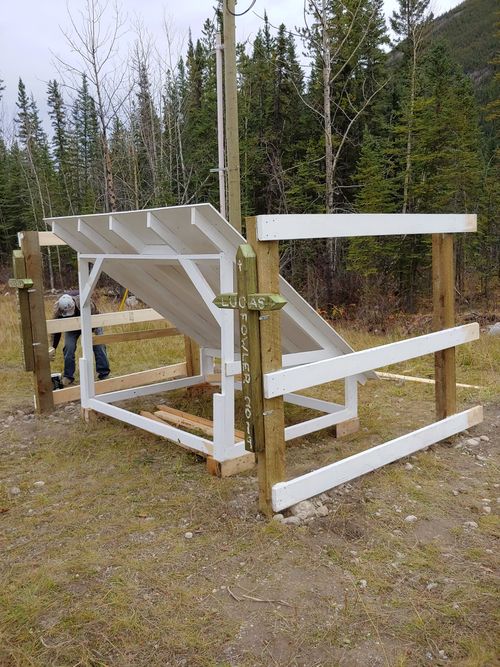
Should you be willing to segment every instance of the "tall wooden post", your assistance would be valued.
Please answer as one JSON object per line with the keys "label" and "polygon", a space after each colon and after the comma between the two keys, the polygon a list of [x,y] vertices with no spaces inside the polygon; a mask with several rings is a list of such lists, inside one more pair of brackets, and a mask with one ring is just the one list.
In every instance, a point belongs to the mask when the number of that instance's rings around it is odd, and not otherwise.
{"label": "tall wooden post", "polygon": [[[435,331],[455,326],[455,301],[454,294],[455,290],[453,238],[453,234],[433,234],[432,239],[433,306],[433,324]],[[437,419],[442,419],[456,413],[456,381],[455,348],[453,347],[435,353],[435,390],[436,412]]]}
{"label": "tall wooden post", "polygon": [[[259,488],[259,509],[268,516],[272,514],[272,487],[275,483],[283,481],[285,477],[284,402],[282,396],[269,399],[263,398],[265,451],[257,452],[257,461]],[[258,289],[260,293],[279,293],[279,250],[277,241],[262,242],[257,239],[255,218],[246,218],[247,240],[252,245],[257,256]],[[261,364],[262,374],[281,369],[282,365],[281,330],[281,316],[279,311],[262,312],[260,318]]]}
{"label": "tall wooden post", "polygon": [[[34,371],[33,345],[31,325],[31,318],[29,300],[29,295],[27,289],[17,289],[20,318],[20,333],[21,337],[24,363],[24,367],[26,371]],[[24,256],[21,250],[13,250],[13,274],[15,279],[24,281],[27,277],[25,261]]]}
{"label": "tall wooden post", "polygon": [[36,410],[41,413],[54,411],[54,406],[50,362],[48,352],[48,337],[47,333],[44,298],[42,258],[39,245],[38,232],[34,231],[20,233],[21,250],[24,256],[27,276],[33,281],[33,287],[28,289],[31,324],[31,331],[33,351],[33,365],[35,396]]}
{"label": "tall wooden post", "polygon": [[232,226],[241,232],[241,205],[240,182],[239,138],[238,127],[237,84],[236,57],[235,22],[235,0],[225,0],[223,4],[223,30],[224,52],[224,79],[226,134],[226,150],[227,158],[226,162],[228,185],[228,205],[229,221]]}

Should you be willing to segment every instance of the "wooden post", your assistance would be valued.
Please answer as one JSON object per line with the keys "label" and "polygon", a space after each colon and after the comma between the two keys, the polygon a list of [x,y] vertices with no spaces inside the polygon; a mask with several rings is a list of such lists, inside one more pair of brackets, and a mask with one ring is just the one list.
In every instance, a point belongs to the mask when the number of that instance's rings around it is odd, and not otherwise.
{"label": "wooden post", "polygon": [[[20,318],[20,333],[22,344],[24,367],[26,371],[34,371],[33,345],[31,326],[31,319],[29,301],[29,295],[26,289],[17,289]],[[27,279],[25,261],[24,256],[21,250],[13,250],[13,274],[15,279]]]}
{"label": "wooden post", "polygon": [[[455,326],[455,294],[453,238],[452,234],[433,234],[432,239],[433,306],[433,324],[435,331]],[[456,381],[455,348],[453,347],[435,353],[435,392],[436,414],[438,421],[456,413]]]}
{"label": "wooden post", "polygon": [[200,374],[200,352],[199,347],[196,342],[187,336],[184,337],[185,347],[186,367],[187,371],[186,372],[187,376],[192,376]]}
{"label": "wooden post", "polygon": [[[257,462],[259,486],[259,509],[267,516],[272,515],[272,486],[285,479],[284,403],[282,395],[271,399],[263,398],[264,420],[264,451],[257,452]],[[262,293],[279,293],[279,250],[277,241],[261,242],[257,240],[255,218],[246,218],[247,240],[253,247],[257,257],[258,291]],[[280,369],[282,365],[281,330],[281,316],[279,311],[262,312],[260,318],[261,365],[263,374]]]}
{"label": "wooden post", "polygon": [[236,55],[235,32],[235,0],[226,0],[223,4],[224,79],[226,130],[227,174],[228,178],[228,215],[230,224],[241,232],[241,205],[240,182],[239,136],[238,127],[237,86]]}
{"label": "wooden post", "polygon": [[257,452],[264,450],[265,439],[264,432],[262,376],[261,366],[259,317],[261,316],[261,311],[249,309],[249,297],[258,292],[258,284],[256,258],[255,252],[249,244],[240,245],[236,256],[240,343],[242,375],[242,391],[244,404],[245,424],[245,448],[249,451]]}
{"label": "wooden post", "polygon": [[39,413],[52,412],[54,407],[50,362],[48,352],[48,340],[46,322],[44,298],[42,258],[39,245],[38,232],[34,231],[20,233],[20,240],[21,248],[25,261],[26,274],[33,282],[33,287],[28,292],[31,323],[31,327],[35,397],[36,408]]}

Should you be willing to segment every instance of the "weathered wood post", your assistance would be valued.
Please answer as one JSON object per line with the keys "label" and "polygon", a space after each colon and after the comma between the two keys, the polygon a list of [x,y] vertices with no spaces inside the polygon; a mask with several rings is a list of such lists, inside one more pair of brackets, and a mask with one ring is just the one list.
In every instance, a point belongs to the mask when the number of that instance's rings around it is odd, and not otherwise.
{"label": "weathered wood post", "polygon": [[[282,395],[271,399],[263,398],[264,422],[264,434],[265,450],[257,455],[259,486],[260,509],[267,515],[272,515],[272,485],[285,479],[284,401]],[[254,249],[257,257],[258,291],[279,294],[279,247],[277,241],[261,241],[257,240],[256,218],[250,216],[246,221],[247,239]],[[259,317],[261,344],[261,362],[263,374],[281,369],[282,365],[281,324],[280,312],[268,312]]]}
{"label": "weathered wood post", "polygon": [[[257,458],[259,485],[259,509],[268,516],[272,514],[271,493],[273,484],[277,481],[282,481],[284,474],[284,423],[283,410],[275,412],[270,402],[263,397],[262,375],[265,362],[268,366],[269,355],[265,347],[266,333],[262,338],[262,322],[267,323],[273,314],[284,306],[286,302],[284,298],[276,292],[270,293],[258,291],[258,271],[256,253],[248,243],[239,247],[236,257],[238,293],[222,294],[215,299],[213,303],[222,308],[239,309],[239,326],[243,398],[245,422],[244,436],[246,449],[255,453]],[[280,348],[279,365],[281,365],[281,346]]]}
{"label": "weathered wood post", "polygon": [[41,413],[54,411],[54,406],[50,362],[48,352],[48,338],[46,324],[43,283],[43,274],[42,259],[37,231],[29,231],[20,233],[20,240],[21,250],[24,257],[26,274],[33,282],[33,286],[27,290],[30,313],[33,356],[33,367],[35,396],[36,410]]}
{"label": "weathered wood post", "polygon": [[9,280],[9,286],[17,290],[20,319],[20,331],[25,371],[34,371],[33,345],[31,326],[31,318],[29,302],[29,295],[27,290],[33,286],[32,280],[27,278],[25,262],[24,256],[21,250],[13,250],[13,272],[14,278]]}
{"label": "weathered wood post", "polygon": [[[433,327],[436,331],[455,326],[455,300],[453,234],[432,234],[433,314]],[[456,413],[456,381],[455,348],[451,347],[435,353],[435,391],[436,413],[437,419],[443,419]]]}

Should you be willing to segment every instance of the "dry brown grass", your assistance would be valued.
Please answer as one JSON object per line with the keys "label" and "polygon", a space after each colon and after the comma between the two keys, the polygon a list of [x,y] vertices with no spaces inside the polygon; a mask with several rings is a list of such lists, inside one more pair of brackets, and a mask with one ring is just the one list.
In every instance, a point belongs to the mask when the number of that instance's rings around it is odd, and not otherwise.
{"label": "dry brown grass", "polygon": [[[31,410],[30,379],[21,371],[13,299],[1,296],[1,313],[0,487],[0,666],[129,666],[248,667],[276,665],[320,667],[444,665],[482,667],[496,665],[498,517],[498,454],[493,443],[500,421],[493,405],[487,408],[487,422],[475,431],[491,438],[474,451],[441,444],[411,458],[411,471],[401,461],[364,477],[338,494],[331,515],[298,529],[263,521],[256,512],[256,480],[252,474],[222,480],[209,477],[202,462],[168,442],[105,418],[90,426],[81,424],[77,411],[58,410],[53,417],[35,418],[18,415],[13,425],[5,425],[6,415]],[[337,442],[324,432],[289,444],[286,463],[292,476],[432,421],[433,391],[430,386],[382,381],[362,387],[360,399],[361,431]],[[485,385],[484,391],[459,390],[460,405],[493,401],[500,342],[486,337],[458,354],[458,380]],[[117,345],[109,351],[115,374],[174,362],[183,355],[179,341],[165,340]],[[178,392],[170,400],[199,414],[209,414],[209,401]],[[349,329],[341,332],[359,349],[388,340]],[[396,372],[431,375],[432,358],[401,365]],[[340,398],[340,387],[333,385],[314,389],[316,395]],[[291,407],[288,420],[300,419],[304,413]],[[407,513],[419,516],[416,525],[403,522]],[[483,497],[491,500],[492,513],[483,513]],[[477,521],[478,529],[464,529],[464,521]],[[13,485],[22,489],[19,495],[8,494]]]}

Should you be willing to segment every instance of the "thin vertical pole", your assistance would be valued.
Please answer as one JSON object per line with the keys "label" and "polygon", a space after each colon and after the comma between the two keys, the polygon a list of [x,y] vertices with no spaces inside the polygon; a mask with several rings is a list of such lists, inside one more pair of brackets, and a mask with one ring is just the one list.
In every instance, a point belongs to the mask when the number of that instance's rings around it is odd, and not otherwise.
{"label": "thin vertical pole", "polygon": [[220,210],[222,217],[226,218],[226,198],[225,175],[224,135],[224,113],[223,70],[223,47],[221,35],[217,32],[215,53],[216,55],[216,71],[217,117],[218,149],[218,168],[219,188]]}
{"label": "thin vertical pole", "polygon": [[89,283],[90,269],[90,263],[86,260],[79,258],[78,262],[79,266],[79,291],[81,298],[80,305],[82,356],[79,363],[80,377],[81,404],[84,411],[88,408],[88,400],[95,397],[94,366],[94,360],[92,340],[91,309],[91,295],[89,294],[87,299],[83,300],[85,289]]}
{"label": "thin vertical pole", "polygon": [[54,406],[50,362],[48,352],[48,339],[46,323],[43,282],[43,274],[42,259],[37,231],[30,231],[20,233],[20,240],[21,250],[25,258],[26,274],[33,282],[33,287],[28,290],[31,321],[31,332],[33,352],[33,365],[35,396],[36,410],[41,413],[54,411]]}
{"label": "thin vertical pole", "polygon": [[229,223],[239,231],[241,231],[241,204],[240,181],[239,141],[238,124],[237,87],[236,54],[235,29],[235,0],[224,0],[223,5],[224,71],[225,102],[226,122],[226,141],[227,159]]}
{"label": "thin vertical pole", "polygon": [[[433,306],[433,323],[435,331],[455,326],[455,303],[454,294],[455,288],[453,238],[453,234],[433,234],[432,239]],[[443,419],[456,413],[456,381],[455,348],[453,347],[435,353],[435,390],[436,412],[437,419]]]}
{"label": "thin vertical pole", "polygon": [[[270,399],[263,398],[264,430],[264,451],[257,452],[257,464],[259,487],[259,508],[267,516],[272,515],[272,485],[285,480],[284,400],[282,396]],[[257,258],[258,292],[263,293],[279,293],[279,250],[277,241],[258,241],[256,233],[256,218],[246,218],[247,240],[254,248]],[[281,311],[265,311],[259,316],[260,327],[261,367],[262,375],[282,368],[281,323]]]}

